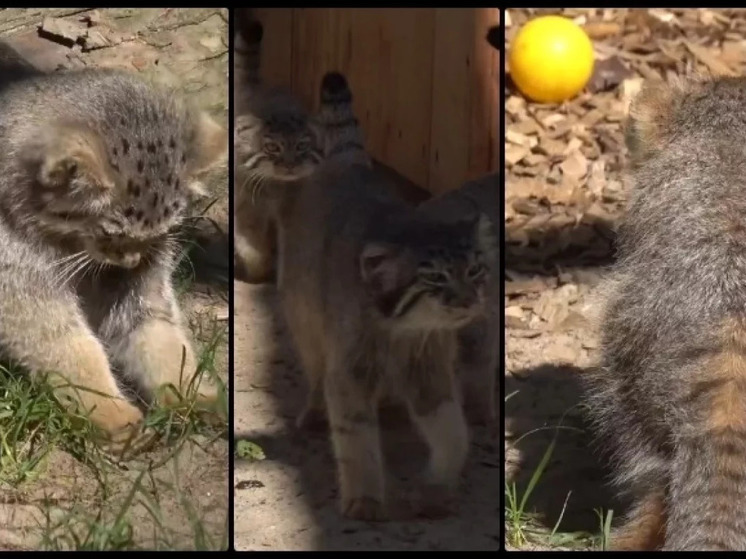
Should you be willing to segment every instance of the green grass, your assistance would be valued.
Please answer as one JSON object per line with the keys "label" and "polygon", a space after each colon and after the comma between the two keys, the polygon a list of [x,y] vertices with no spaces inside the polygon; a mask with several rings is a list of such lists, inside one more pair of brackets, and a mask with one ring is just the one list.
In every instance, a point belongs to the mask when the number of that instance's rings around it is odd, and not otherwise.
{"label": "green grass", "polygon": [[[518,487],[515,482],[505,481],[505,524],[506,544],[517,549],[538,546],[545,549],[558,548],[569,548],[603,550],[607,549],[613,514],[612,510],[605,512],[600,508],[595,511],[599,518],[599,533],[580,532],[565,532],[560,529],[571,494],[567,495],[561,511],[551,529],[545,524],[547,520],[532,512],[530,505],[531,496],[540,484],[550,462],[556,447],[557,437],[560,429],[572,429],[562,426],[563,416],[558,425],[534,430],[524,434],[516,440],[514,444],[518,443],[522,438],[542,430],[553,429],[555,433],[525,487]],[[517,393],[515,392],[506,396],[505,401]]]}
{"label": "green grass", "polygon": [[[67,487],[61,500],[58,487],[52,489],[53,497],[30,499],[40,508],[38,549],[101,550],[191,548],[197,550],[227,549],[228,510],[221,531],[204,522],[205,513],[193,495],[181,487],[180,456],[188,442],[205,450],[215,441],[228,436],[228,404],[224,386],[217,376],[217,358],[227,339],[227,328],[224,322],[203,318],[193,323],[195,341],[199,339],[198,370],[195,380],[173,404],[149,410],[145,422],[160,434],[159,452],[121,464],[113,460],[95,444],[96,428],[85,415],[72,413],[64,409],[53,396],[51,388],[42,378],[26,375],[17,366],[0,367],[0,494],[17,494],[22,505],[24,495],[37,489],[47,491],[46,478],[55,475],[55,460],[60,450],[71,454],[91,476],[86,476],[87,487]],[[204,411],[196,405],[195,398],[199,383],[211,376],[222,389],[215,410]],[[188,526],[169,527],[161,507],[164,497],[169,497],[171,515],[176,507],[188,520]],[[149,534],[144,538],[142,532],[136,537],[137,526],[148,526]],[[94,496],[81,503],[78,493]]]}

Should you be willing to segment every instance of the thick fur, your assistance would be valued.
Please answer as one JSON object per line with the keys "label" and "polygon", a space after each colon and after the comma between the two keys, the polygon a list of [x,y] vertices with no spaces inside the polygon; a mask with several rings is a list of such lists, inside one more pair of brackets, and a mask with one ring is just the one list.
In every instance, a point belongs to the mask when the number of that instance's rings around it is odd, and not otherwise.
{"label": "thick fur", "polygon": [[499,335],[499,295],[498,226],[498,174],[493,174],[480,179],[468,182],[459,188],[425,202],[420,206],[423,210],[437,213],[445,217],[465,215],[476,209],[488,215],[491,227],[490,236],[495,239],[494,245],[489,251],[490,258],[489,267],[496,272],[490,276],[487,291],[487,301],[486,316],[477,320],[463,328],[459,333],[459,356],[457,370],[462,377],[466,412],[471,422],[479,424],[496,424],[499,413],[497,398],[497,382]]}
{"label": "thick fur", "polygon": [[[227,147],[227,132],[205,115],[193,111],[172,94],[156,89],[131,75],[106,69],[47,74],[27,71],[0,89],[0,132],[4,148],[0,153],[0,316],[0,345],[5,356],[25,366],[32,374],[51,373],[61,399],[76,401],[115,443],[129,438],[140,426],[143,414],[125,395],[113,372],[134,384],[149,398],[170,399],[173,392],[163,388],[170,383],[183,392],[197,368],[170,280],[176,261],[176,245],[172,235],[184,221],[190,199],[200,192],[197,175],[223,158]],[[205,385],[200,391],[207,401],[215,397],[213,389]]]}
{"label": "thick fur", "polygon": [[[428,480],[432,488],[450,495],[456,484],[468,450],[468,433],[459,400],[459,387],[454,375],[457,330],[484,313],[485,286],[490,271],[476,264],[479,252],[487,252],[493,246],[486,220],[476,210],[457,220],[443,220],[399,202],[372,168],[361,144],[342,140],[337,150],[333,141],[327,144],[328,157],[314,174],[303,181],[282,212],[281,261],[279,285],[284,313],[310,385],[308,406],[298,419],[301,424],[326,407],[338,469],[341,513],[352,518],[375,520],[387,517],[377,414],[380,397],[392,391],[402,397],[432,452]],[[443,280],[444,270],[427,267],[436,261],[450,273],[449,286],[432,291],[422,282]],[[326,88],[347,89],[339,74],[325,76],[322,97],[334,97]],[[354,137],[334,129],[337,139]]]}
{"label": "thick fur", "polygon": [[321,159],[318,131],[314,121],[296,97],[286,89],[265,87],[260,80],[261,43],[264,30],[259,22],[251,20],[249,14],[241,9],[241,17],[237,18],[234,58],[234,98],[236,102],[236,116],[234,124],[234,209],[236,262],[240,278],[256,284],[273,280],[277,245],[276,223],[278,208],[293,189],[296,180],[313,172]]}
{"label": "thick fur", "polygon": [[602,362],[597,372],[589,377],[589,411],[615,470],[615,485],[635,502],[624,524],[613,533],[612,545],[620,549],[705,550],[746,550],[746,369],[746,167],[744,115],[746,104],[746,80],[739,77],[647,85],[632,105],[628,133],[634,189],[618,237],[619,260],[608,286],[609,296],[603,317]]}

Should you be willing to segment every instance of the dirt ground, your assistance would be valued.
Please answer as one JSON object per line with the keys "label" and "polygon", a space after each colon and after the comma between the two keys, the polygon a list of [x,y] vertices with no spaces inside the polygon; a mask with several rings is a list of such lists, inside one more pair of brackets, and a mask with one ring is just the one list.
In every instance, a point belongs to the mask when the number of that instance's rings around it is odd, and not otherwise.
{"label": "dirt ground", "polygon": [[[278,312],[275,287],[267,285],[259,286],[236,282],[234,288],[235,313],[234,428],[237,441],[247,440],[259,445],[265,456],[264,460],[236,460],[234,481],[235,531],[235,550],[431,550],[497,550],[499,543],[499,484],[498,437],[484,428],[473,432],[472,451],[465,471],[458,514],[436,521],[407,521],[368,523],[343,519],[338,512],[335,467],[327,434],[307,437],[295,431],[293,423],[305,397],[306,386]],[[392,473],[390,495],[394,500],[405,494],[409,486],[406,481],[420,472],[426,464],[427,450],[402,415],[396,414],[382,419],[385,455]]]}
{"label": "dirt ground", "polygon": [[[229,482],[227,429],[224,424],[186,435],[180,448],[158,448],[126,464],[88,464],[61,450],[54,450],[37,468],[33,477],[19,485],[0,484],[0,549],[34,549],[59,546],[99,548],[219,549],[227,547],[228,493]],[[184,91],[198,105],[227,126],[228,16],[227,9],[0,9],[0,37],[44,71],[91,66],[125,68]],[[216,372],[227,382],[227,280],[228,276],[227,221],[227,168],[212,173],[205,182],[216,200],[196,236],[203,247],[191,251],[195,277],[186,278],[187,289],[181,300],[199,349],[212,340],[219,339],[213,359]],[[71,534],[87,530],[91,541],[75,542]]]}
{"label": "dirt ground", "polygon": [[[746,67],[746,14],[745,10],[583,9],[547,10],[511,9],[506,20],[506,48],[519,27],[531,16],[559,12],[581,23],[594,42],[597,66],[586,92],[562,105],[539,105],[525,100],[506,79],[506,379],[506,479],[523,491],[555,436],[557,442],[547,467],[528,501],[527,512],[533,513],[526,549],[562,549],[595,547],[587,537],[601,532],[597,509],[613,509],[615,518],[624,512],[624,503],[615,502],[604,482],[608,473],[596,459],[582,412],[581,375],[598,361],[598,283],[613,258],[614,229],[625,203],[623,124],[629,101],[645,78],[717,73],[742,75]],[[560,520],[555,535],[548,535]]]}

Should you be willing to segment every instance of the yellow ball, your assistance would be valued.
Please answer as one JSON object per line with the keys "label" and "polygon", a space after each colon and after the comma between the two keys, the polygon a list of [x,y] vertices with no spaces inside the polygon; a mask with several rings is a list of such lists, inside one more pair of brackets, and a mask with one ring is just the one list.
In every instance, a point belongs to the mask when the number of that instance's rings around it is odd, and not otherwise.
{"label": "yellow ball", "polygon": [[509,58],[509,67],[512,80],[521,92],[532,100],[540,102],[559,102],[575,97],[585,86],[593,73],[594,59],[593,46],[588,36],[582,28],[569,19],[558,16],[543,16],[531,20],[520,29],[511,44]]}

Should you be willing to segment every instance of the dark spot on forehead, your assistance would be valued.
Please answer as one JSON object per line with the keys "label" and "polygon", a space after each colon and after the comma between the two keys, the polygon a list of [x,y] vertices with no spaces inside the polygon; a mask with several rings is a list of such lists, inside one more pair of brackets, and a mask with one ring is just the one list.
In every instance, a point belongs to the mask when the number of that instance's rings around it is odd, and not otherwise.
{"label": "dark spot on forehead", "polygon": [[127,188],[128,192],[137,198],[140,194],[140,189],[139,185],[135,183],[132,179],[128,180]]}
{"label": "dark spot on forehead", "polygon": [[138,221],[140,221],[142,220],[144,216],[144,212],[142,210],[138,210],[135,215],[135,216]]}
{"label": "dark spot on forehead", "polygon": [[181,163],[184,164],[185,164],[186,160],[186,155],[184,154],[182,154],[181,159]]}
{"label": "dark spot on forehead", "polygon": [[145,187],[146,189],[150,187],[150,179],[146,177],[144,183],[145,181]]}
{"label": "dark spot on forehead", "polygon": [[158,194],[157,192],[153,194],[152,201],[153,205],[158,205],[159,199],[159,192]]}
{"label": "dark spot on forehead", "polygon": [[152,224],[151,220],[149,219],[145,219],[144,222],[143,222],[146,227],[150,227]]}
{"label": "dark spot on forehead", "polygon": [[126,208],[124,212],[124,216],[127,218],[129,218],[133,216],[135,212],[134,208],[131,206],[130,206]]}
{"label": "dark spot on forehead", "polygon": [[180,185],[180,182],[178,177],[177,177],[174,182],[174,189],[178,189]]}
{"label": "dark spot on forehead", "polygon": [[170,186],[171,186],[172,180],[172,175],[170,172],[166,178],[166,184]]}
{"label": "dark spot on forehead", "polygon": [[147,145],[147,149],[148,153],[153,154],[155,153],[155,146],[152,142]]}
{"label": "dark spot on forehead", "polygon": [[170,217],[171,211],[172,210],[168,207],[165,207],[163,211],[163,217],[166,218]]}
{"label": "dark spot on forehead", "polygon": [[144,168],[144,165],[142,160],[138,160],[137,164],[137,168],[138,172],[142,173]]}
{"label": "dark spot on forehead", "polygon": [[118,149],[115,147],[112,148],[112,153],[114,157],[118,156]]}
{"label": "dark spot on forehead", "polygon": [[161,139],[159,139],[161,138],[157,139],[157,145],[160,149],[163,145],[163,143]]}
{"label": "dark spot on forehead", "polygon": [[138,141],[137,144],[137,149],[139,150],[143,150],[143,145],[141,141]]}
{"label": "dark spot on forehead", "polygon": [[173,136],[171,136],[169,140],[169,146],[171,149],[175,149],[176,145],[175,140]]}
{"label": "dark spot on forehead", "polygon": [[123,153],[126,155],[129,151],[130,145],[127,139],[126,138],[122,138]]}

